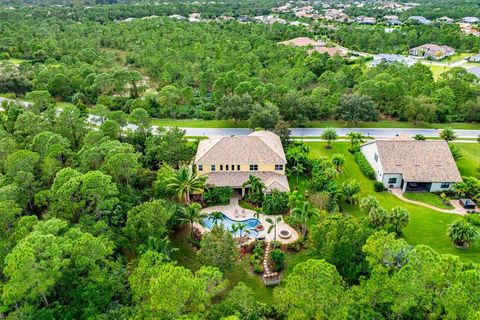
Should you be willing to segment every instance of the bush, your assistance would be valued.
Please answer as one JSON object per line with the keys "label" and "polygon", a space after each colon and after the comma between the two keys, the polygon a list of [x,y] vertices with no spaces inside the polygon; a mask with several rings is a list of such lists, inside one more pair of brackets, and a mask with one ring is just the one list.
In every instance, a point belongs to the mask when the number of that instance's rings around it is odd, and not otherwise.
{"label": "bush", "polygon": [[281,271],[284,267],[285,260],[286,256],[284,252],[279,249],[275,249],[270,252],[270,258],[273,263],[273,270],[276,271]]}
{"label": "bush", "polygon": [[300,251],[302,247],[303,240],[300,236],[295,242],[290,243],[286,245],[287,249],[293,251],[298,252]]}
{"label": "bush", "polygon": [[374,188],[375,192],[382,192],[386,190],[386,189],[382,182],[381,182],[378,181],[374,183]]}
{"label": "bush", "polygon": [[471,214],[470,215],[466,215],[466,221],[475,226],[480,227],[480,217],[479,215]]}
{"label": "bush", "polygon": [[288,207],[288,197],[286,193],[280,192],[276,190],[275,190],[270,194],[265,196],[262,205],[263,212],[268,215],[279,214],[281,214],[287,211]]}
{"label": "bush", "polygon": [[372,180],[376,179],[375,178],[375,173],[373,169],[370,165],[367,160],[361,152],[356,152],[354,156],[355,161],[359,167],[364,176]]}
{"label": "bush", "polygon": [[224,205],[229,204],[230,198],[232,197],[233,193],[234,192],[232,188],[228,187],[213,187],[215,188],[211,188],[207,189],[203,196],[205,201],[207,205]]}
{"label": "bush", "polygon": [[260,263],[256,264],[255,263],[253,270],[256,273],[263,273],[264,271],[263,265]]}

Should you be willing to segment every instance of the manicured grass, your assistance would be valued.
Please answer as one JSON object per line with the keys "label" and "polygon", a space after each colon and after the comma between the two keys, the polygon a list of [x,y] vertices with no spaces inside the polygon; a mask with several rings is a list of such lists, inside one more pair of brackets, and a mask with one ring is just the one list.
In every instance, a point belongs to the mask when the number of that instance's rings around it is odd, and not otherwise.
{"label": "manicured grass", "polygon": [[448,63],[459,61],[471,56],[475,54],[473,53],[457,52],[457,53],[442,60],[442,62],[450,62]]}
{"label": "manicured grass", "polygon": [[458,148],[463,158],[457,161],[457,165],[462,176],[471,176],[480,177],[480,144],[470,143],[465,143],[455,142],[455,144]]}
{"label": "manicured grass", "polygon": [[434,79],[437,80],[439,79],[441,74],[448,71],[452,67],[447,66],[443,66],[435,65],[428,64],[427,66],[430,68],[433,74]]}
{"label": "manicured grass", "polygon": [[[449,224],[462,217],[452,214],[444,213],[407,203],[397,198],[389,192],[376,193],[373,188],[374,181],[370,180],[363,176],[358,167],[354,161],[353,155],[348,152],[349,143],[343,142],[335,142],[332,149],[326,149],[324,142],[306,143],[311,149],[310,156],[313,158],[327,155],[330,156],[335,153],[342,153],[345,157],[345,163],[343,167],[343,172],[339,178],[339,183],[353,178],[360,183],[361,187],[360,199],[368,195],[374,195],[380,202],[382,206],[388,210],[396,206],[401,206],[407,209],[411,215],[411,219],[409,224],[404,231],[404,237],[410,244],[415,245],[424,244],[430,246],[441,253],[455,254],[464,259],[469,259],[476,262],[480,262],[480,246],[476,245],[467,250],[459,250],[454,248],[447,236],[447,229]],[[351,205],[343,204],[343,209],[346,213],[360,217],[364,216],[357,205]]]}
{"label": "manicured grass", "polygon": [[436,207],[442,209],[452,209],[454,208],[451,204],[445,205],[442,201],[439,195],[433,193],[419,192],[406,192],[402,195],[406,198],[411,200],[425,203]]}
{"label": "manicured grass", "polygon": [[[327,127],[344,128],[424,128],[441,129],[447,127],[451,127],[457,129],[480,129],[480,124],[472,123],[450,123],[446,124],[442,123],[435,123],[431,124],[427,123],[418,123],[415,125],[409,122],[393,121],[364,122],[358,123],[347,123],[343,121],[308,121],[305,126],[312,128],[323,128]],[[171,126],[197,128],[248,128],[248,121],[239,121],[235,124],[233,120],[212,120],[190,119],[161,119],[151,118],[151,125],[166,126]]]}
{"label": "manicured grass", "polygon": [[[238,282],[243,282],[254,291],[255,298],[259,301],[269,304],[273,303],[273,289],[270,287],[265,287],[260,277],[251,271],[249,263],[249,255],[245,255],[242,260],[237,263],[233,269],[224,273],[225,278],[229,281],[229,289],[233,288]],[[179,250],[174,253],[172,259],[176,261],[180,265],[190,269],[194,272],[198,270],[201,266],[200,262],[197,259],[196,253],[187,241],[188,234],[188,230],[185,229],[176,233],[171,235],[172,246],[179,249]]]}

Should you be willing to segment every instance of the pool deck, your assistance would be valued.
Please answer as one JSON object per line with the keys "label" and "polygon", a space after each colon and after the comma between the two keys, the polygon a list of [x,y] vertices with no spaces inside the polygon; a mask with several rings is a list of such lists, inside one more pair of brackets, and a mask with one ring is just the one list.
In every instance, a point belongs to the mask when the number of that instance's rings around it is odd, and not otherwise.
{"label": "pool deck", "polygon": [[[209,214],[216,211],[222,212],[224,214],[230,219],[239,221],[244,220],[255,218],[255,211],[247,209],[242,208],[238,203],[238,198],[230,198],[230,204],[222,206],[207,207],[202,210],[202,213]],[[276,240],[284,244],[292,243],[297,240],[299,236],[296,230],[286,223],[282,220],[277,226],[277,235]],[[257,218],[261,223],[264,227],[264,231],[258,231],[259,235],[265,237],[265,241],[269,242],[274,240],[274,236],[273,229],[270,234],[267,232],[270,224],[265,219],[270,218],[273,220],[282,215],[262,215]],[[288,230],[291,234],[290,238],[286,239],[281,238],[279,234],[280,230]],[[194,226],[199,229],[203,233],[209,230],[197,224]],[[241,215],[238,217],[235,216],[235,212],[237,212]],[[245,212],[245,215],[242,213]],[[252,241],[253,239],[249,240]]]}

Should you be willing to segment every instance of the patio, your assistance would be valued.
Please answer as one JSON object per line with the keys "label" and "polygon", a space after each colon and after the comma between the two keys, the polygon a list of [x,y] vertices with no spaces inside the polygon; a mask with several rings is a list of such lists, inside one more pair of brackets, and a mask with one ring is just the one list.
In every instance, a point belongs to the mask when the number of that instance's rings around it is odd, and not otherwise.
{"label": "patio", "polygon": [[[238,198],[231,198],[229,205],[208,207],[203,209],[201,213],[209,214],[216,211],[222,212],[225,215],[230,219],[240,221],[249,219],[258,219],[265,230],[258,231],[259,235],[265,238],[265,241],[270,242],[274,240],[274,233],[273,229],[269,234],[268,229],[270,225],[265,219],[269,218],[273,220],[280,216],[276,215],[261,215],[257,218],[255,216],[255,211],[242,208],[238,203]],[[276,240],[281,243],[284,244],[295,242],[299,236],[296,230],[286,223],[282,220],[277,226],[277,235]],[[283,230],[290,232],[290,237],[287,239],[281,237],[280,232]],[[195,223],[195,227],[199,229],[202,233],[208,231],[207,229]],[[255,239],[249,239],[247,243],[254,240]]]}

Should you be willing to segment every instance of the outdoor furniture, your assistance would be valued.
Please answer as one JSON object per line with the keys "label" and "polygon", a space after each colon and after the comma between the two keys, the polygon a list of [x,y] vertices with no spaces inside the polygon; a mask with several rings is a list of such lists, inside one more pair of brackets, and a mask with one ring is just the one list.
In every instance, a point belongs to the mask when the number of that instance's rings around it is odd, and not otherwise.
{"label": "outdoor furniture", "polygon": [[466,209],[471,209],[475,210],[476,206],[475,202],[474,202],[470,199],[460,199],[459,202],[462,207]]}
{"label": "outdoor furniture", "polygon": [[239,216],[239,214],[238,209],[235,209],[234,216],[236,218],[240,217]]}
{"label": "outdoor furniture", "polygon": [[244,218],[246,217],[246,214],[245,209],[242,209],[241,217]]}

